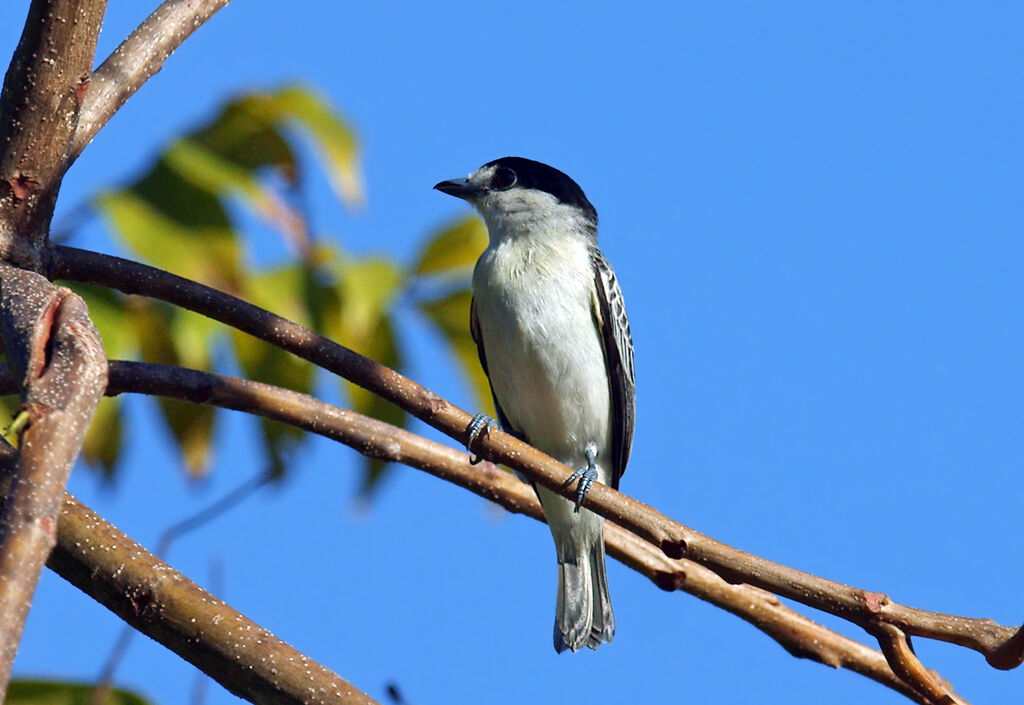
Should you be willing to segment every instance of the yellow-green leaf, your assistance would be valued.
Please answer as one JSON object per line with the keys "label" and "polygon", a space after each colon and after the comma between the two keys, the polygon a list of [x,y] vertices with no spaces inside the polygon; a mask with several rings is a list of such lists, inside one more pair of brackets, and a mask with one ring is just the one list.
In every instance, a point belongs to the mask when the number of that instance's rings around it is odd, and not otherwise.
{"label": "yellow-green leaf", "polygon": [[467,217],[449,225],[434,233],[428,240],[420,252],[413,270],[417,274],[432,274],[462,269],[469,270],[487,246],[488,237],[486,228],[479,217]]}
{"label": "yellow-green leaf", "polygon": [[138,694],[121,688],[107,687],[101,697],[96,698],[97,686],[93,684],[59,681],[53,681],[30,679],[12,679],[9,683],[5,705],[149,705],[149,701]]}
{"label": "yellow-green leaf", "polygon": [[470,305],[472,296],[470,291],[464,289],[432,301],[420,302],[419,308],[442,335],[455,354],[461,369],[475,394],[478,408],[485,410],[493,416],[493,403],[487,378],[480,364],[476,345],[472,338],[469,328]]}
{"label": "yellow-green leaf", "polygon": [[[200,369],[209,369],[212,326],[212,322],[199,315],[157,302],[140,301],[134,306],[132,319],[135,324],[143,360],[162,364],[179,365]],[[159,403],[163,417],[182,454],[186,470],[194,477],[205,473],[209,462],[215,417],[215,407],[161,398]]]}
{"label": "yellow-green leaf", "polygon": [[120,397],[104,397],[99,404],[87,430],[82,447],[82,456],[87,463],[98,468],[106,481],[113,479],[122,448],[123,436],[123,422]]}
{"label": "yellow-green leaf", "polygon": [[251,204],[256,213],[293,239],[305,240],[306,225],[300,214],[261,179],[256,171],[247,165],[238,164],[198,140],[185,138],[170,146],[163,156],[167,164],[195,184],[219,196],[239,195]]}
{"label": "yellow-green leaf", "polygon": [[161,267],[219,289],[235,292],[239,290],[242,277],[241,247],[220,200],[209,191],[191,182],[162,160],[141,180],[129,189],[102,193],[94,202],[128,247],[143,259]]}
{"label": "yellow-green leaf", "polygon": [[10,427],[15,417],[19,413],[21,406],[21,401],[19,397],[14,395],[0,397],[0,430],[4,439],[13,446],[17,447],[19,441],[17,432]]}
{"label": "yellow-green leaf", "polygon": [[333,184],[338,193],[350,207],[360,206],[365,198],[359,161],[358,145],[354,129],[319,95],[311,88],[293,85],[267,95],[267,107],[282,117],[290,118],[298,123],[315,142],[322,152]]}
{"label": "yellow-green leaf", "polygon": [[[237,330],[232,330],[232,344],[240,367],[247,378],[306,393],[312,390],[315,373],[314,367],[308,362]],[[254,303],[304,325],[309,325],[309,314],[305,295],[310,275],[302,265],[294,265],[262,273],[252,278],[250,284],[252,288],[250,300]],[[260,419],[260,430],[271,475],[277,477],[285,473],[292,450],[306,436],[301,430],[267,419]]]}
{"label": "yellow-green leaf", "polygon": [[340,302],[339,329],[328,332],[344,345],[362,354],[373,357],[367,352],[372,346],[371,339],[376,333],[381,320],[399,293],[402,282],[402,274],[392,261],[382,258],[373,258],[346,260],[339,258],[333,262],[333,269],[337,273]]}
{"label": "yellow-green leaf", "polygon": [[[407,414],[395,405],[368,391],[347,381],[344,386],[349,396],[350,404],[354,411],[386,422],[399,427],[405,427],[407,420]],[[403,362],[402,357],[392,324],[387,316],[382,316],[360,352],[365,355],[393,369],[401,369]],[[359,493],[362,500],[369,500],[384,474],[388,464],[378,459],[365,457],[364,470]]]}
{"label": "yellow-green leaf", "polygon": [[90,318],[100,333],[106,354],[108,358],[124,358],[130,356],[135,346],[131,327],[128,323],[125,308],[125,296],[111,289],[91,284],[73,283],[70,287],[83,298],[88,306]]}

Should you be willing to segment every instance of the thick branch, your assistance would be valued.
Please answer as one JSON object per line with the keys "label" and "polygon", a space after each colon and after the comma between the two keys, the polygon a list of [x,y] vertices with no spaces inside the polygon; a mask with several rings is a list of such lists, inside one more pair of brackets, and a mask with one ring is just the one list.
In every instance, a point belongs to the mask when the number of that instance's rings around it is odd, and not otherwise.
{"label": "thick branch", "polygon": [[143,633],[173,650],[233,693],[254,703],[280,705],[369,705],[376,702],[342,678],[284,642],[187,579],[69,495],[65,494],[58,530],[58,545],[48,561],[49,567]]}
{"label": "thick branch", "polygon": [[166,0],[114,51],[92,75],[67,163],[73,162],[100,130],[139,88],[162,68],[164,61],[198,28],[215,13],[227,4],[230,0]]}
{"label": "thick branch", "polygon": [[0,263],[0,302],[4,343],[23,397],[26,428],[22,434],[17,462],[0,517],[0,691],[4,691],[39,575],[55,541],[56,523],[64,488],[96,406],[106,387],[107,364],[99,334],[92,325],[83,300],[65,287],[55,287],[40,275]]}
{"label": "thick branch", "polygon": [[[174,367],[132,362],[112,362],[108,394],[131,392],[155,394],[257,414],[337,440],[369,456],[409,465],[465,488],[510,510],[545,521],[535,494],[528,484],[488,463],[472,467],[466,454],[396,427],[320,401],[303,394],[255,382]],[[713,572],[690,561],[669,559],[656,547],[610,522],[605,530],[609,554],[648,578],[662,589],[685,591],[741,617],[777,641],[791,654],[835,667],[856,671],[921,703],[929,702],[894,674],[880,652],[832,631],[785,607],[776,596],[752,586],[729,584]]]}
{"label": "thick branch", "polygon": [[6,75],[0,103],[0,260],[15,262],[37,271],[41,268],[46,234],[65,167],[65,160],[77,125],[80,105],[87,87],[99,30],[106,4],[105,0],[33,0],[20,41]]}
{"label": "thick branch", "polygon": [[[737,550],[674,521],[646,505],[597,483],[587,497],[586,506],[658,547],[670,558],[687,558],[704,565],[731,582],[750,584],[836,615],[868,628],[884,621],[909,634],[958,644],[982,653],[994,668],[1012,668],[1024,661],[1024,640],[1017,635],[1021,630],[986,619],[966,618],[920,610],[892,602],[887,596],[831,581]],[[53,276],[104,285],[129,293],[157,298],[206,315],[276,345],[352,381],[390,401],[462,443],[466,441],[471,415],[406,377],[286,319],[231,296],[155,268],[114,257],[60,246],[55,251]],[[502,431],[493,431],[477,441],[477,449],[485,458],[511,466],[533,480],[572,499],[572,489],[561,486],[572,470]]]}

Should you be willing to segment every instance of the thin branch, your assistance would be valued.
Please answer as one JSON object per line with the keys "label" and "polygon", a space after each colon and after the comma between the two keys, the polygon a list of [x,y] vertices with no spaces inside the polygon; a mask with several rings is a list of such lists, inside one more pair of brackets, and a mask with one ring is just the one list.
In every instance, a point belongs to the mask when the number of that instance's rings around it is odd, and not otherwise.
{"label": "thin branch", "polygon": [[881,623],[875,631],[881,648],[887,660],[904,681],[913,685],[929,702],[935,705],[960,705],[964,702],[956,697],[945,684],[942,684],[936,674],[926,669],[914,653],[910,645],[908,636],[891,624]]}
{"label": "thin branch", "polygon": [[0,516],[0,697],[6,690],[10,671],[40,573],[56,540],[56,526],[61,500],[70,471],[80,450],[88,423],[105,389],[107,365],[99,335],[89,319],[84,301],[68,289],[54,286],[40,275],[0,263],[0,320],[3,330],[3,341],[24,401],[22,415],[28,422],[20,437],[18,458]]}
{"label": "thin branch", "polygon": [[236,695],[255,703],[281,705],[371,705],[374,700],[328,669],[320,665],[195,584],[136,543],[66,492],[58,528],[58,543],[47,566],[140,631],[174,651]]}
{"label": "thin branch", "polygon": [[[891,601],[888,596],[818,577],[728,546],[672,520],[651,507],[598,483],[588,496],[584,505],[660,548],[670,558],[688,558],[708,568],[732,583],[746,583],[841,617],[865,628],[881,622],[891,623],[905,633],[957,644],[981,652],[993,667],[1007,669],[1019,665],[1024,658],[1024,640],[1019,635],[1022,629],[1000,625],[992,620],[960,617],[916,609]],[[192,310],[253,335],[350,380],[388,400],[460,442],[466,442],[471,415],[400,374],[288,320],[239,299],[156,268],[118,258],[66,247],[57,247],[54,256],[53,276],[116,288],[124,292],[156,298]],[[495,430],[479,438],[474,449],[489,460],[511,466],[533,480],[571,499],[573,489],[562,485],[572,470],[505,432]]]}
{"label": "thin branch", "polygon": [[77,158],[98,132],[141,86],[161,69],[165,60],[196,30],[219,10],[228,4],[229,0],[166,0],[93,72],[68,160],[69,165]]}
{"label": "thin branch", "polygon": [[[339,441],[370,457],[407,464],[469,490],[509,510],[545,521],[538,500],[529,485],[490,463],[471,466],[467,454],[383,422],[320,401],[306,395],[260,383],[186,369],[153,364],[112,361],[108,395],[130,392],[153,394],[252,413],[287,424]],[[658,548],[610,522],[606,526],[606,541],[610,555],[666,590],[687,592],[739,616],[770,636],[794,656],[857,672],[926,705],[929,701],[895,675],[880,652],[830,630],[784,606],[776,596],[752,586],[730,584],[711,571],[686,559],[669,559]]]}

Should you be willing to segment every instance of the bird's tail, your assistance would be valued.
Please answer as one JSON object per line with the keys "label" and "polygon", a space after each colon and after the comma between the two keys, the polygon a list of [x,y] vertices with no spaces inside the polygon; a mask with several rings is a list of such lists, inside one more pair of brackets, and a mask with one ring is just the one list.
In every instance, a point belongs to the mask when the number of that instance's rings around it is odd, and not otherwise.
{"label": "bird's tail", "polygon": [[595,649],[603,642],[612,640],[614,633],[614,620],[606,575],[603,518],[587,510],[583,510],[573,516],[572,540],[563,540],[557,533],[555,537],[558,556],[558,586],[554,632],[554,648],[560,653],[568,649],[574,652],[584,647]]}

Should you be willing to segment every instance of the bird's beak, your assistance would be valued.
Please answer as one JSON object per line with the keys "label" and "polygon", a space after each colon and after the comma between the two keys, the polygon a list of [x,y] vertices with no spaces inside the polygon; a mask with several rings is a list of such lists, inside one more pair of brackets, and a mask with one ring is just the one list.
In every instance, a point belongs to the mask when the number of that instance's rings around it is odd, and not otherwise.
{"label": "bird's beak", "polygon": [[467,179],[453,179],[440,182],[433,188],[447,194],[467,200],[471,200],[482,193],[483,189],[479,186],[469,183]]}

